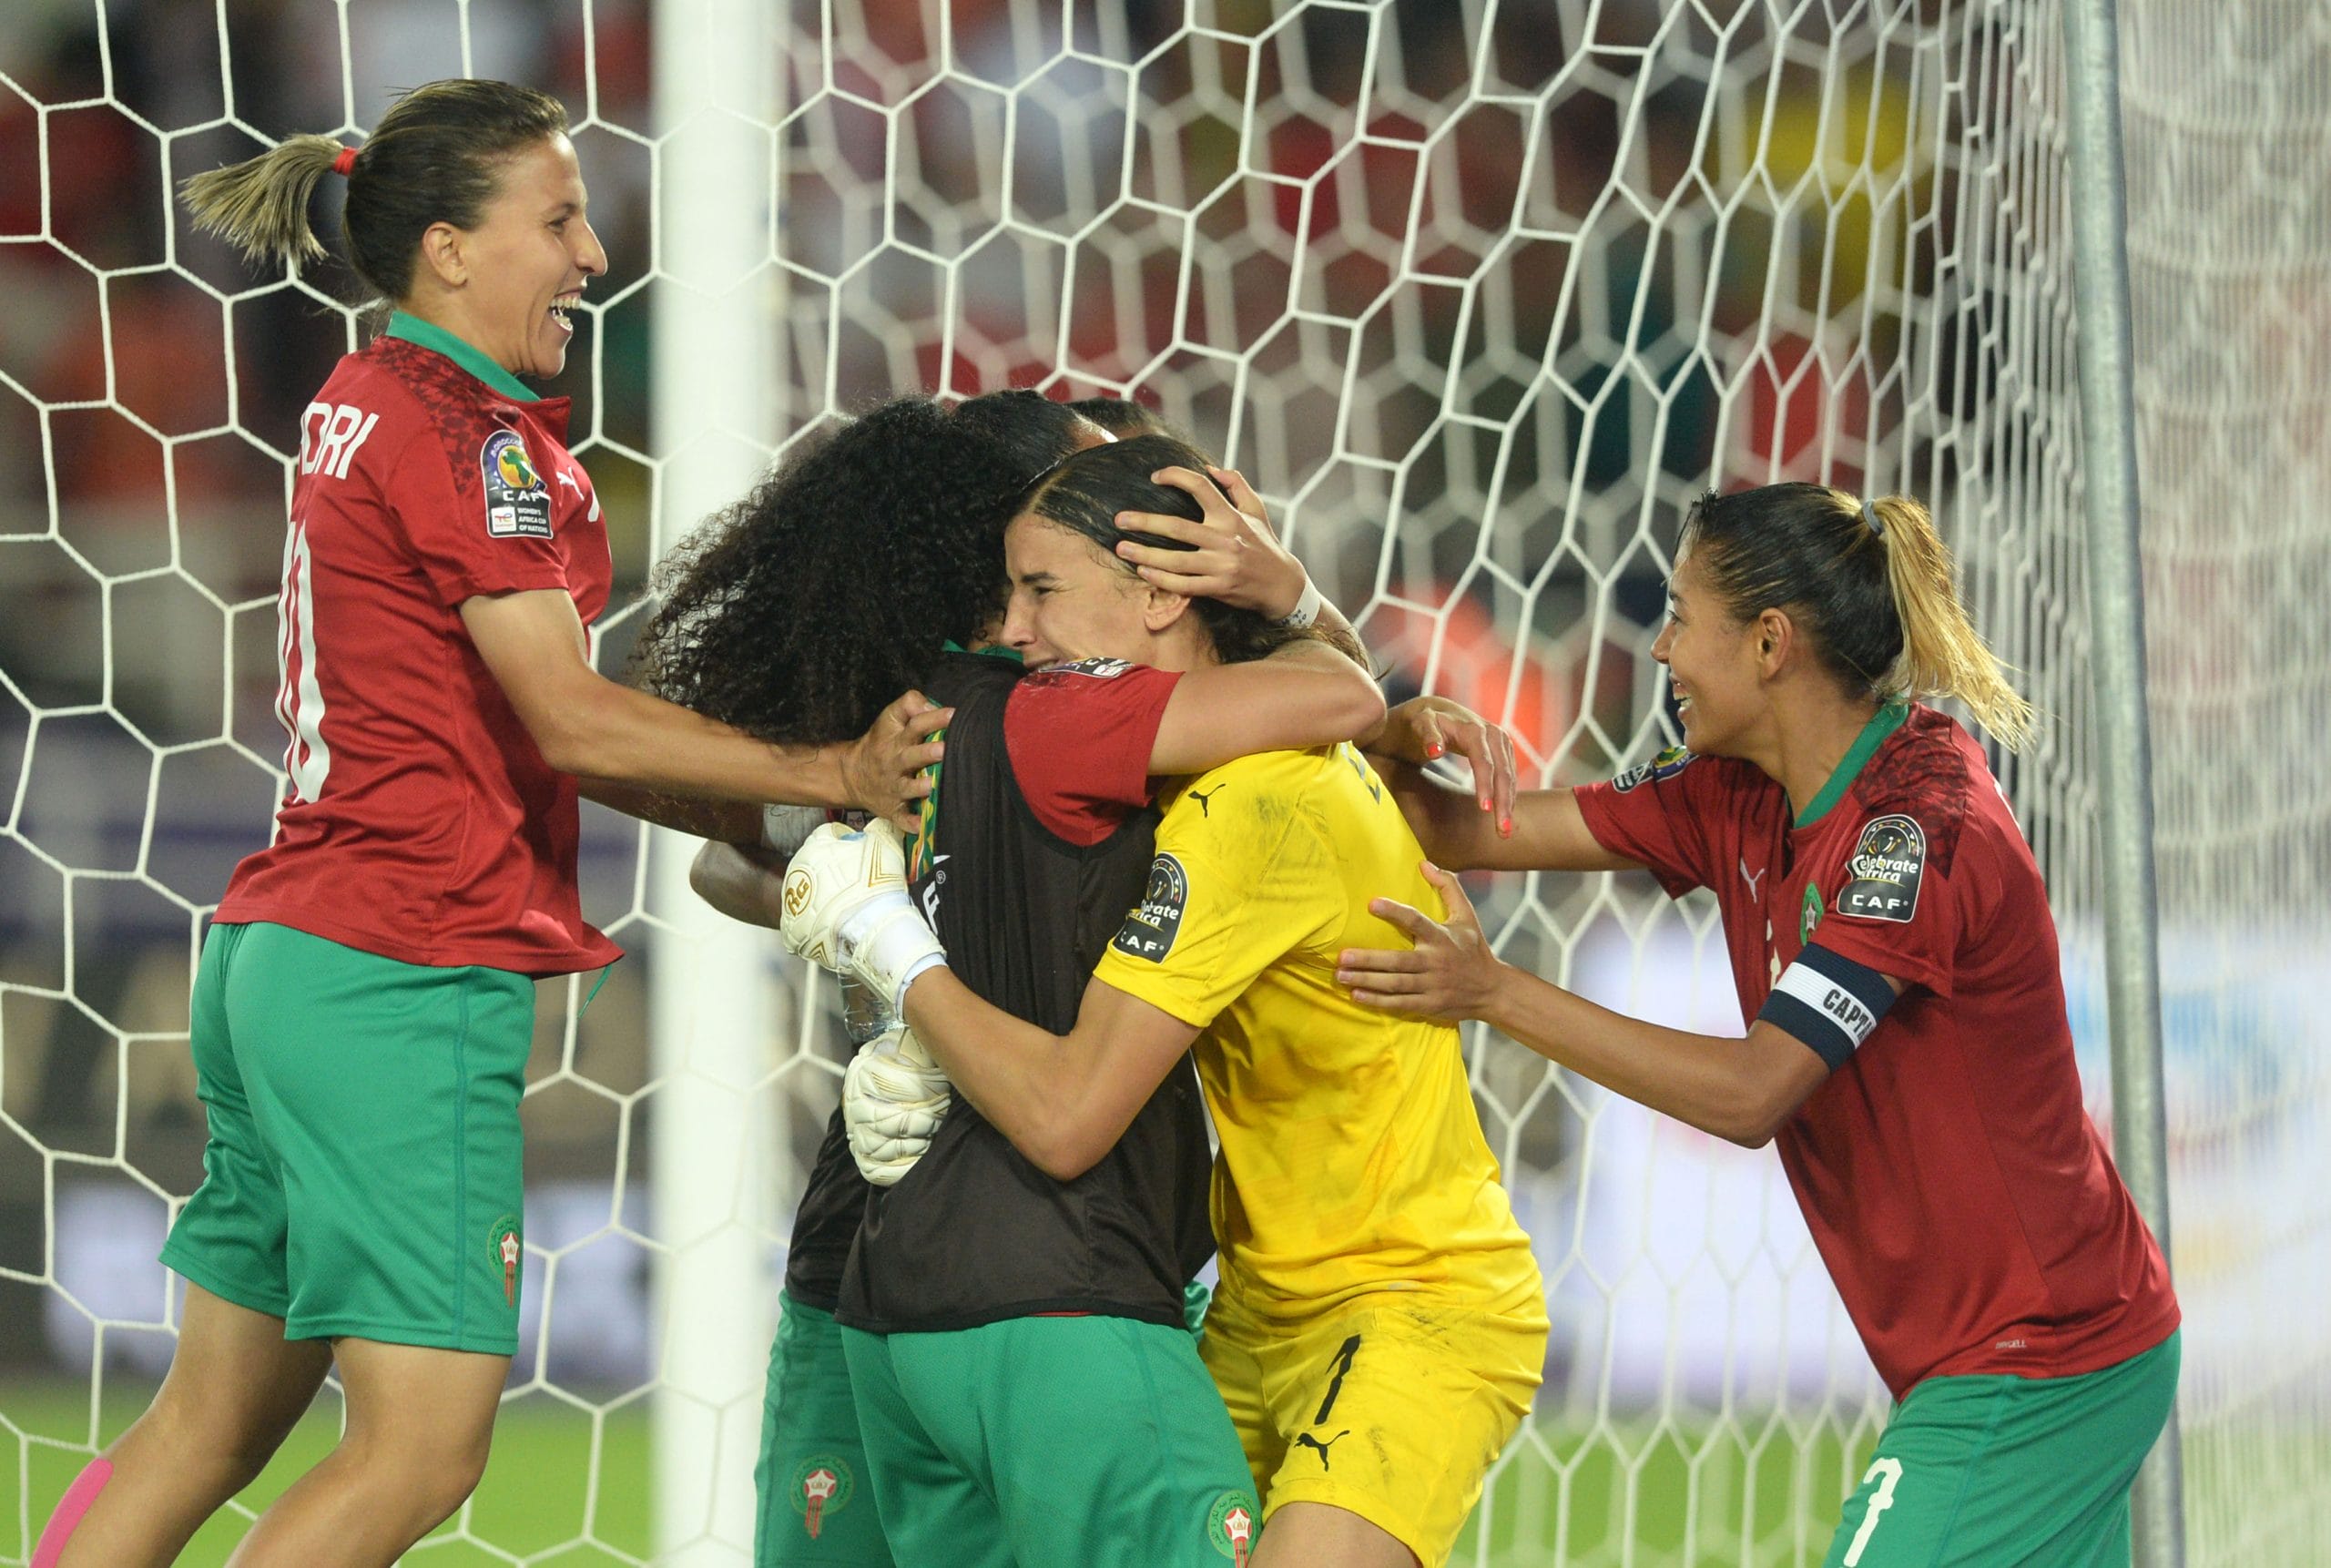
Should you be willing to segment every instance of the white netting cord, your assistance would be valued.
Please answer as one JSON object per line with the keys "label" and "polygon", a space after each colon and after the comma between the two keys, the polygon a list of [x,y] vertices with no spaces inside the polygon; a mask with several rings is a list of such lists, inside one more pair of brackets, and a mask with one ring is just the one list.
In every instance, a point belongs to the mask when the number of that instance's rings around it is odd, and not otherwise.
{"label": "white netting cord", "polygon": [[2331,1202],[2317,1174],[2331,1118],[2331,1044],[2315,980],[2331,962],[2331,921],[2320,878],[2331,857],[2331,778],[2317,733],[2331,690],[2331,647],[2322,633],[2321,587],[2331,579],[2331,532],[2323,522],[2331,467],[2321,435],[2331,414],[2331,220],[2315,194],[2331,181],[2331,18],[2321,6],[2265,0],[2239,7],[2140,6],[2125,14],[2124,105],[2149,636],[2174,1235],[2191,1332],[2183,1406],[2194,1562],[2297,1563],[2319,1559],[2331,1471],[2331,1323],[2302,1304],[2331,1296]]}

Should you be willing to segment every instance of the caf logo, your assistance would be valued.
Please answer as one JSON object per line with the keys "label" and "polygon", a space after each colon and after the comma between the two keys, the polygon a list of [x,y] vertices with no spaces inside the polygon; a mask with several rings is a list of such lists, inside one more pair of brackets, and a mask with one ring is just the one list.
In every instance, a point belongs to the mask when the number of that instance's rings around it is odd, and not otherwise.
{"label": "caf logo", "polygon": [[797,871],[790,873],[785,881],[783,895],[785,912],[789,918],[798,918],[809,905],[812,892],[811,879],[807,871]]}
{"label": "caf logo", "polygon": [[523,445],[514,441],[502,446],[495,455],[496,473],[506,486],[514,491],[528,491],[541,488],[542,482],[533,467]]}

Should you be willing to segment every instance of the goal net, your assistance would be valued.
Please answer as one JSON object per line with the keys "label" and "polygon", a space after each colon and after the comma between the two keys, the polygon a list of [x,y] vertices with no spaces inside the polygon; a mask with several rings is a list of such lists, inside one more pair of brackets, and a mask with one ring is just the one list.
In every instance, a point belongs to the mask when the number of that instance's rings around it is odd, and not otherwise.
{"label": "goal net", "polygon": [[2123,93],[2154,773],[2173,1258],[2190,1327],[2181,1401],[2193,1562],[2300,1563],[2323,1558],[2331,1492],[2331,1192],[2320,1177],[2331,1129],[2331,1032],[2318,993],[2331,964],[2331,901],[2316,880],[2331,862],[2331,756],[2319,726],[2331,693],[2331,656],[2314,602],[2331,581],[2331,218],[2306,194],[2331,178],[2331,12],[2298,0],[2250,0],[2221,8],[2151,3],[2123,9]]}
{"label": "goal net", "polygon": [[[2054,892],[2086,1081],[2107,1116],[2099,886],[2060,11],[2040,0],[393,0],[220,8],[23,0],[0,47],[0,1561],[22,1561],[66,1481],[151,1397],[180,1304],[154,1252],[201,1166],[186,999],[203,921],[237,858],[266,841],[283,747],[273,714],[276,578],[299,409],[357,335],[341,272],[253,275],[186,225],[174,183],[300,129],[361,137],[399,87],[463,73],[529,82],[564,98],[613,271],[593,287],[561,392],[610,524],[619,589],[597,657],[621,670],[650,562],[800,437],[899,390],[1134,395],[1254,481],[1288,539],[1389,667],[1394,693],[1442,692],[1508,724],[1532,782],[1604,778],[1676,739],[1651,647],[1682,512],[1701,491],[1794,477],[1927,498],[1960,559],[1970,604],[2043,712],[2034,746],[1998,766]],[[2331,1503],[2330,1035],[2302,992],[2330,967],[2331,767],[2308,721],[2331,705],[2317,601],[2331,575],[2323,432],[2331,398],[2331,18],[2309,0],[2122,4],[2176,1257],[2184,1301],[2191,1562],[2306,1563]],[[413,1558],[445,1563],[745,1562],[761,1382],[787,1224],[844,1058],[831,989],[687,896],[686,843],[586,808],[585,910],[632,953],[606,981],[545,983],[529,1087],[524,1338],[484,1486]],[[1473,1565],[1816,1564],[1888,1408],[1769,1153],[1740,1151],[1644,1113],[1479,1028],[1466,1038],[1481,1117],[1543,1267],[1555,1333],[1535,1416],[1501,1460],[1457,1558]],[[1624,1011],[1721,1033],[1741,1028],[1711,901],[1666,902],[1644,878],[1484,878],[1475,891],[1504,954]],[[185,1562],[214,1562],[338,1431],[330,1389],[270,1472],[200,1535]]]}

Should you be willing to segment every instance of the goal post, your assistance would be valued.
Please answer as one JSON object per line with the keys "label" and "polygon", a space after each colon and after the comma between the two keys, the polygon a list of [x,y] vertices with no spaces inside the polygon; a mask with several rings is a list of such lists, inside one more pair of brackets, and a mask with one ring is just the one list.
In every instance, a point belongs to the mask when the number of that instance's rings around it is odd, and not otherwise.
{"label": "goal post", "polygon": [[[2163,1255],[2173,1267],[2163,1057],[2159,918],[2154,866],[2153,763],[2145,677],[2145,623],[2141,548],[2141,508],[2120,80],[2121,42],[2115,0],[2063,0],[2072,282],[2078,304],[2078,380],[2092,630],[2107,1003],[2115,1158]],[[2174,1408],[2133,1493],[2133,1551],[2137,1568],[2182,1568],[2186,1561],[2180,1431]]]}
{"label": "goal post", "polygon": [[[784,1233],[775,1174],[791,1162],[788,1126],[765,1093],[783,1059],[778,971],[767,935],[714,912],[690,891],[687,871],[699,841],[673,830],[646,830],[653,1064],[660,1100],[649,1125],[657,1250],[650,1323],[660,1353],[650,1410],[656,1560],[687,1568],[743,1562],[754,1541],[753,1462],[759,1435],[763,1375],[778,1316],[769,1238]],[[657,239],[664,263],[653,280],[654,542],[659,558],[710,514],[751,490],[774,455],[771,430],[784,288],[770,262],[771,184],[766,127],[776,121],[779,65],[761,7],[748,0],[657,0],[652,15]]]}

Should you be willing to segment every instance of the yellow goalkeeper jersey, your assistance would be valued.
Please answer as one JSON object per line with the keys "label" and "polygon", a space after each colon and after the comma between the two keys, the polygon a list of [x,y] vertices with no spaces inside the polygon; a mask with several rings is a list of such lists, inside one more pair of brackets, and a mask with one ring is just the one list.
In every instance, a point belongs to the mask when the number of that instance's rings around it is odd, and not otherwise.
{"label": "yellow goalkeeper jersey", "polygon": [[1201,1029],[1196,1060],[1220,1138],[1211,1203],[1224,1290],[1249,1311],[1293,1321],[1365,1292],[1411,1289],[1499,1307],[1542,1289],[1526,1237],[1514,1219],[1471,1099],[1456,1028],[1358,1005],[1334,980],[1340,949],[1404,945],[1399,932],[1368,912],[1369,899],[1387,895],[1441,917],[1446,908],[1419,869],[1423,853],[1383,785],[1353,747],[1247,756],[1190,780],[1167,797],[1147,891],[1095,971],[1098,978]]}

